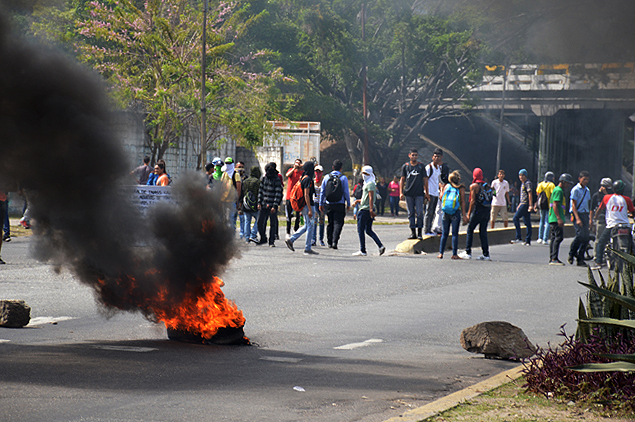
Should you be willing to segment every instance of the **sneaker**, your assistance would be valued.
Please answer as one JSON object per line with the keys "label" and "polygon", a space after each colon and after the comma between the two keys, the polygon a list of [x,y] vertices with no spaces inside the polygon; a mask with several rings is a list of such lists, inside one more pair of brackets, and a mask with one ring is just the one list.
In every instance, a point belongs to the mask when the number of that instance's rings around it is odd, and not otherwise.
{"label": "sneaker", "polygon": [[338,248],[337,244],[333,244],[331,247],[332,249],[337,250]]}
{"label": "sneaker", "polygon": [[522,243],[522,240],[518,239],[514,239],[510,241],[510,243],[515,244]]}
{"label": "sneaker", "polygon": [[530,242],[522,242],[522,245],[525,246],[531,246]]}
{"label": "sneaker", "polygon": [[574,258],[572,258],[574,257],[570,255],[567,260],[568,263],[572,265],[573,265]]}
{"label": "sneaker", "polygon": [[541,244],[543,243],[543,240],[542,239],[538,239],[536,242],[536,243]]}
{"label": "sneaker", "polygon": [[292,251],[296,251],[295,250],[293,246],[293,243],[290,239],[286,239],[285,242],[286,246]]}
{"label": "sneaker", "polygon": [[379,249],[379,254],[380,256],[384,254],[386,249],[385,246],[382,245]]}
{"label": "sneaker", "polygon": [[462,259],[468,259],[468,260],[472,258],[471,254],[468,254],[468,253],[464,251],[459,254],[459,257]]}
{"label": "sneaker", "polygon": [[598,270],[602,268],[604,266],[601,264],[595,263],[589,267],[591,268],[589,269],[594,270]]}
{"label": "sneaker", "polygon": [[0,258],[0,265],[3,265],[7,263]]}
{"label": "sneaker", "polygon": [[583,261],[578,261],[577,264],[578,267],[588,267],[588,265]]}
{"label": "sneaker", "polygon": [[325,245],[325,243],[322,239],[320,242],[320,246],[324,247]]}
{"label": "sneaker", "polygon": [[11,240],[11,237],[9,236],[5,236],[3,239],[3,241],[8,242],[12,241]]}
{"label": "sneaker", "polygon": [[491,257],[490,256],[486,256],[482,255],[484,256],[480,256],[479,255],[478,260],[487,261],[491,261]]}
{"label": "sneaker", "polygon": [[550,260],[549,265],[559,266],[563,266],[566,265],[562,262],[558,260],[553,260],[555,261],[551,261]]}
{"label": "sneaker", "polygon": [[275,248],[275,244],[270,244],[269,246],[273,248],[274,246]]}
{"label": "sneaker", "polygon": [[366,252],[358,251],[354,253],[353,252],[352,256],[367,256],[367,253]]}
{"label": "sneaker", "polygon": [[309,250],[304,250],[304,255],[319,255],[319,253],[311,249],[307,249]]}
{"label": "sneaker", "polygon": [[423,234],[426,236],[436,236],[436,233],[430,232]]}
{"label": "sneaker", "polygon": [[315,241],[312,241],[311,246],[316,246],[317,245]]}

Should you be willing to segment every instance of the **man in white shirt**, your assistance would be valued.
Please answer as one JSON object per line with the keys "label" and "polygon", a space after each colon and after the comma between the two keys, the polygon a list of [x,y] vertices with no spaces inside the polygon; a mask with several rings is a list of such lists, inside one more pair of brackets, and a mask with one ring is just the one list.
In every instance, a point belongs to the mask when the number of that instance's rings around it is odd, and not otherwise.
{"label": "man in white shirt", "polygon": [[491,213],[491,227],[493,230],[496,219],[499,213],[501,214],[501,218],[503,219],[504,227],[508,227],[508,222],[507,205],[509,202],[509,191],[510,189],[509,184],[505,179],[505,170],[499,170],[497,178],[491,184],[492,189],[494,189],[496,193],[492,200]]}
{"label": "man in white shirt", "polygon": [[447,165],[443,163],[443,152],[441,148],[436,148],[433,153],[432,160],[425,168],[428,179],[428,187],[429,199],[426,210],[424,221],[424,231],[425,235],[432,236],[436,235],[432,231],[432,225],[436,216],[438,201],[442,193],[442,187],[448,183],[449,169]]}

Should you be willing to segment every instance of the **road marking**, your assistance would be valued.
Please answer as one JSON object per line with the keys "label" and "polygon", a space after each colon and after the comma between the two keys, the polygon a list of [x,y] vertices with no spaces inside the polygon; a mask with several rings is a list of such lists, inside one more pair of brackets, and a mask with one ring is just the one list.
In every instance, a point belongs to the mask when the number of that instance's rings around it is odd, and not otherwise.
{"label": "road marking", "polygon": [[381,339],[370,339],[363,342],[356,343],[352,343],[336,347],[334,347],[334,349],[339,350],[352,350],[358,348],[370,346],[372,344],[378,343],[382,343],[384,341]]}
{"label": "road marking", "polygon": [[0,343],[6,343],[10,342],[10,340],[2,339],[0,339]]}
{"label": "road marking", "polygon": [[261,357],[260,360],[271,361],[275,362],[296,363],[300,362],[303,358],[300,358],[280,357],[271,356],[273,357]]}
{"label": "road marking", "polygon": [[39,317],[31,319],[27,327],[31,327],[36,326],[47,324],[55,324],[59,322],[75,319],[77,318],[71,317],[63,316],[61,317]]}
{"label": "road marking", "polygon": [[154,351],[158,350],[157,348],[145,347],[123,346],[111,346],[104,345],[100,346],[92,346],[96,349],[99,349],[111,351],[117,351],[136,352],[141,353]]}

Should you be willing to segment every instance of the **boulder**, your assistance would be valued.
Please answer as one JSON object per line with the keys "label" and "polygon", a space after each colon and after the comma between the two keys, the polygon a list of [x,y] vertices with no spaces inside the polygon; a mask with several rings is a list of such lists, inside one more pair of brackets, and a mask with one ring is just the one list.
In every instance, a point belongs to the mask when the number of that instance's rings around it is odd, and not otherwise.
{"label": "boulder", "polygon": [[30,314],[31,308],[22,300],[0,300],[0,327],[20,328],[26,326],[30,321]]}
{"label": "boulder", "polygon": [[494,321],[490,322],[483,322],[465,329],[461,332],[460,341],[462,347],[466,350],[473,353],[480,353],[484,354],[486,358],[494,358],[518,360],[531,357],[535,354],[536,348],[529,340],[521,329],[507,322],[499,321]]}

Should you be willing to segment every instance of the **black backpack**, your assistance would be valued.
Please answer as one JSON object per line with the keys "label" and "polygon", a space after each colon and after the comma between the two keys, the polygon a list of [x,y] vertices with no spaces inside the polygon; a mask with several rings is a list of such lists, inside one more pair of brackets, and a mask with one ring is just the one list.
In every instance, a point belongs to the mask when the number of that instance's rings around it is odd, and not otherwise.
{"label": "black backpack", "polygon": [[492,188],[486,183],[482,183],[481,188],[477,196],[476,202],[486,207],[490,207],[492,202],[493,197],[495,194]]}
{"label": "black backpack", "polygon": [[343,195],[343,189],[342,182],[339,176],[337,176],[330,174],[326,182],[324,189],[324,196],[326,200],[330,203],[334,203],[340,201]]}
{"label": "black backpack", "polygon": [[546,194],[544,190],[539,194],[537,202],[538,202],[538,208],[541,210],[548,210],[549,208],[549,201]]}
{"label": "black backpack", "polygon": [[245,210],[249,212],[254,212],[258,210],[258,200],[256,195],[252,192],[253,191],[247,190],[243,198],[243,210]]}

